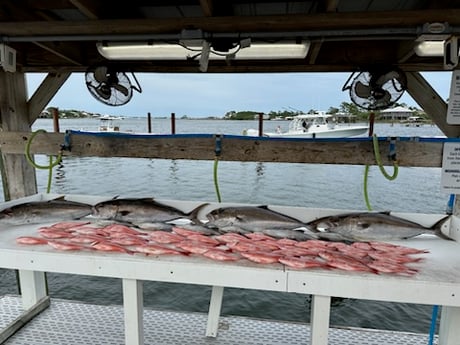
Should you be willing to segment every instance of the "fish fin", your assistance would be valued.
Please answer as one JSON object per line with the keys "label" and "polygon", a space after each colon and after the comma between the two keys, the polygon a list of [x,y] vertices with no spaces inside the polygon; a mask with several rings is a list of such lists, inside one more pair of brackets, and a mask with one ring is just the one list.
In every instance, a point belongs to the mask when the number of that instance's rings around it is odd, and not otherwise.
{"label": "fish fin", "polygon": [[153,202],[154,200],[154,198],[152,197],[146,197],[137,199],[138,200],[148,202]]}
{"label": "fish fin", "polygon": [[194,208],[194,209],[187,214],[187,217],[191,219],[193,223],[204,224],[198,219],[198,215],[201,209],[210,204],[208,203],[203,203]]}
{"label": "fish fin", "polygon": [[442,218],[434,224],[434,225],[430,228],[434,230],[435,235],[443,239],[448,240],[453,240],[453,239],[449,237],[442,232],[442,227],[446,221],[450,218],[450,215],[446,215],[446,216]]}

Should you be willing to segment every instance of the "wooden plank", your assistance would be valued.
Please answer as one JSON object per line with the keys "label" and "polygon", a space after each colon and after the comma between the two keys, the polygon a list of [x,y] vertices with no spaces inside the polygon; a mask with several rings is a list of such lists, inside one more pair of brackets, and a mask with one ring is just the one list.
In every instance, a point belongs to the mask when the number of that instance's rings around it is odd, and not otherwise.
{"label": "wooden plank", "polygon": [[[351,141],[347,140],[330,142],[305,140],[265,140],[257,138],[226,137],[222,138],[222,152],[218,159],[226,161],[240,161],[310,163],[364,165],[362,164],[376,165],[372,141]],[[72,134],[70,138],[71,142],[71,152],[64,151],[63,155],[80,156],[121,157],[201,160],[213,160],[215,156],[215,139],[211,137],[157,136],[132,138],[124,135],[98,136],[94,135]],[[395,146],[399,166],[441,167],[443,142],[397,141]],[[64,140],[65,133],[44,133],[36,135],[30,148],[32,154],[46,154],[57,155]],[[32,133],[25,132],[0,132],[0,149],[7,153],[22,153]],[[382,140],[379,144],[383,165],[390,165],[394,164],[387,158],[390,143]]]}
{"label": "wooden plank", "polygon": [[[198,28],[208,32],[257,32],[339,30],[355,30],[372,28],[399,27],[407,28],[434,22],[448,22],[452,28],[460,24],[460,10],[451,8],[447,11],[443,9],[438,9],[402,11],[336,12],[313,14],[258,16],[233,16],[178,18],[131,19],[78,21],[44,21],[4,22],[0,23],[0,34],[6,36],[15,36],[62,35],[115,35],[142,34],[179,33],[182,29],[187,27]],[[414,36],[418,33],[414,31]]]}

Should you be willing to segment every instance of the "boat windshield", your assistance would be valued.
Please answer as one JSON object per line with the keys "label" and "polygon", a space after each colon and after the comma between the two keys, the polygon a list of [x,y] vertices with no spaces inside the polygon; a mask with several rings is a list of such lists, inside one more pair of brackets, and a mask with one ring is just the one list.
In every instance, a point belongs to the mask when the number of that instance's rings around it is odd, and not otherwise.
{"label": "boat windshield", "polygon": [[309,130],[312,126],[318,127],[327,125],[328,126],[333,126],[333,123],[332,118],[325,117],[323,116],[306,116],[304,117],[298,117],[293,120],[290,125],[290,130],[304,131],[304,132]]}

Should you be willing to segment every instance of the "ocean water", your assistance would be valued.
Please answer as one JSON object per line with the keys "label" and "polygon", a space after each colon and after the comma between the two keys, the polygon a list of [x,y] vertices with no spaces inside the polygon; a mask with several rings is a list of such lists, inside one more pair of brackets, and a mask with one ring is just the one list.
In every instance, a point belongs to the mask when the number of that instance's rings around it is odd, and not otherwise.
{"label": "ocean water", "polygon": [[[228,162],[218,162],[218,180],[222,201],[261,204],[346,209],[366,209],[363,192],[364,167],[347,165]],[[65,157],[62,162],[53,172],[52,193],[142,197],[149,196],[162,199],[205,201],[217,201],[213,178],[213,161],[206,161],[81,157]],[[387,181],[376,167],[371,167],[368,182],[368,195],[373,209],[407,212],[444,213],[449,196],[440,192],[441,168],[400,168],[397,180]],[[369,327],[425,333],[429,331],[432,306],[334,298],[331,314],[331,325]],[[303,295],[228,288],[224,294],[222,313],[226,315],[239,315],[295,321],[309,321],[310,311],[310,295]],[[52,297],[77,300],[102,304],[122,304],[121,280],[115,279],[47,273],[49,292]],[[211,287],[155,282],[144,282],[144,306],[175,310],[207,311],[211,291]],[[207,133],[240,134],[246,129],[258,127],[256,121],[192,120],[178,119],[176,123],[176,133]],[[378,136],[438,136],[442,134],[436,126],[408,127],[396,124],[376,124],[374,131]],[[60,121],[60,130],[73,129],[96,130],[99,122],[93,119],[65,119]],[[0,295],[17,292],[15,271],[0,270]],[[140,118],[127,118],[119,121],[120,129],[141,132],[147,132],[147,120]],[[171,130],[171,120],[153,118],[152,125],[154,133],[168,134]],[[45,192],[48,176],[46,171],[40,169],[37,173],[38,192]],[[34,125],[34,129],[53,130],[52,121],[47,119],[38,119]],[[268,121],[264,123],[264,130],[271,131],[280,125],[287,130],[288,122]],[[37,163],[47,164],[47,156],[36,156]]]}

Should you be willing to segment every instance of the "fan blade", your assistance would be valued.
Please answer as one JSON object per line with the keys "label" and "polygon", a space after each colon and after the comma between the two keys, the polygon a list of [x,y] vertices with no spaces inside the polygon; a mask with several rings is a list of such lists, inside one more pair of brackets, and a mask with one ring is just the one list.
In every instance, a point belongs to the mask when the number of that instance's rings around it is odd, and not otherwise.
{"label": "fan blade", "polygon": [[96,93],[103,99],[107,100],[110,99],[111,95],[111,88],[104,84],[100,86],[95,88]]}
{"label": "fan blade", "polygon": [[388,105],[391,101],[391,97],[392,99],[391,93],[387,91],[385,91],[383,96],[378,99],[378,102],[383,105]]}
{"label": "fan blade", "polygon": [[387,82],[392,79],[400,80],[400,75],[398,71],[393,70],[389,72],[388,72],[377,77],[375,81],[375,85],[377,86],[381,86],[385,84]]}
{"label": "fan blade", "polygon": [[368,85],[366,85],[359,81],[357,81],[354,88],[354,91],[357,96],[361,98],[368,98],[371,94],[371,87]]}
{"label": "fan blade", "polygon": [[118,84],[112,84],[114,85],[110,85],[125,96],[128,96],[129,94],[129,89],[122,85]]}
{"label": "fan blade", "polygon": [[108,68],[105,66],[100,66],[94,69],[94,78],[97,82],[101,83],[105,83],[108,81],[109,77],[108,72]]}

